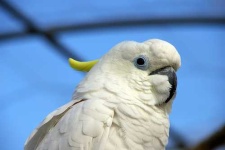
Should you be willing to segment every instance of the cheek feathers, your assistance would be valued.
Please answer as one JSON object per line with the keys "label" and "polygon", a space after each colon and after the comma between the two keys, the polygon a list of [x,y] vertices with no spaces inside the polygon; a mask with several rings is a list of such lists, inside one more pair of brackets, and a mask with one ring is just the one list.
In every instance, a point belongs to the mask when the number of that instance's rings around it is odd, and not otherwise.
{"label": "cheek feathers", "polygon": [[154,88],[155,92],[160,93],[160,94],[167,93],[169,88],[171,88],[171,86],[169,82],[168,81],[168,77],[164,75],[152,75],[151,80],[152,87]]}
{"label": "cheek feathers", "polygon": [[153,76],[148,76],[144,78],[142,78],[139,76],[134,76],[131,78],[129,83],[131,88],[132,88],[137,95],[141,101],[144,101],[151,105],[159,104],[165,101],[165,100],[169,95],[169,91],[171,87],[170,83],[168,81],[168,77],[163,75],[151,75]]}

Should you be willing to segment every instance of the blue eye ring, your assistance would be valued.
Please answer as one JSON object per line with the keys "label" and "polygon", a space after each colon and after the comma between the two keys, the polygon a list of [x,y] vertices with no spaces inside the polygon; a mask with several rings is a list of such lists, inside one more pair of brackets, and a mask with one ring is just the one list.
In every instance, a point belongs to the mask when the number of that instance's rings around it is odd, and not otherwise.
{"label": "blue eye ring", "polygon": [[139,69],[143,70],[147,70],[149,67],[149,61],[147,57],[142,55],[139,56],[134,59],[134,65]]}

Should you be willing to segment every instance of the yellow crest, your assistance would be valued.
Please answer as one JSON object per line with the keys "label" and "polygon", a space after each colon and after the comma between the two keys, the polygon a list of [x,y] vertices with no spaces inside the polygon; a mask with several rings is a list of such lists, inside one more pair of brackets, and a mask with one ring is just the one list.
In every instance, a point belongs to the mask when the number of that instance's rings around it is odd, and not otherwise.
{"label": "yellow crest", "polygon": [[86,62],[82,62],[75,60],[71,58],[69,58],[69,62],[70,66],[76,70],[84,72],[88,72],[98,61],[99,60],[95,60]]}

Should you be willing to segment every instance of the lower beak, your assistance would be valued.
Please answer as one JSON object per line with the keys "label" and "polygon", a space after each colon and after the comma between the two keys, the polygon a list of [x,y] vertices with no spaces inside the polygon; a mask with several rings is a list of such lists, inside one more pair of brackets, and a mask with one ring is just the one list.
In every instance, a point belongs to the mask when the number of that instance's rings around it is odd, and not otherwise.
{"label": "lower beak", "polygon": [[174,69],[173,68],[168,66],[168,67],[161,68],[154,71],[149,74],[152,75],[157,74],[161,75],[165,75],[168,76],[168,80],[171,85],[170,91],[170,95],[169,96],[166,100],[165,103],[169,102],[169,100],[173,97],[176,92],[177,82],[177,77]]}

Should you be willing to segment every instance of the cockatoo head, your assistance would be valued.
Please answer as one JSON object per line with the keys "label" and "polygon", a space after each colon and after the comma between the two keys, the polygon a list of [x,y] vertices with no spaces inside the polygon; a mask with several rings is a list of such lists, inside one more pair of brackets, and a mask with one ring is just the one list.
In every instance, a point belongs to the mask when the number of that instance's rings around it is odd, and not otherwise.
{"label": "cockatoo head", "polygon": [[[175,48],[170,44],[168,42],[156,39],[153,39],[140,43],[133,41],[127,41],[120,43],[114,47],[104,56],[98,61],[96,61],[90,63],[95,64],[93,68],[89,64],[89,68],[92,68],[86,78],[80,86],[81,92],[83,86],[83,92],[85,87],[85,82],[91,81],[88,83],[94,86],[96,88],[101,88],[98,85],[105,89],[122,97],[128,100],[137,102],[141,102],[148,105],[165,105],[169,102],[174,99],[176,93],[177,81],[176,72],[181,65],[181,61],[180,56]],[[77,68],[73,65],[74,62],[71,58],[70,62],[72,67]],[[85,70],[85,66],[80,70]],[[89,87],[90,91],[92,89]]]}

